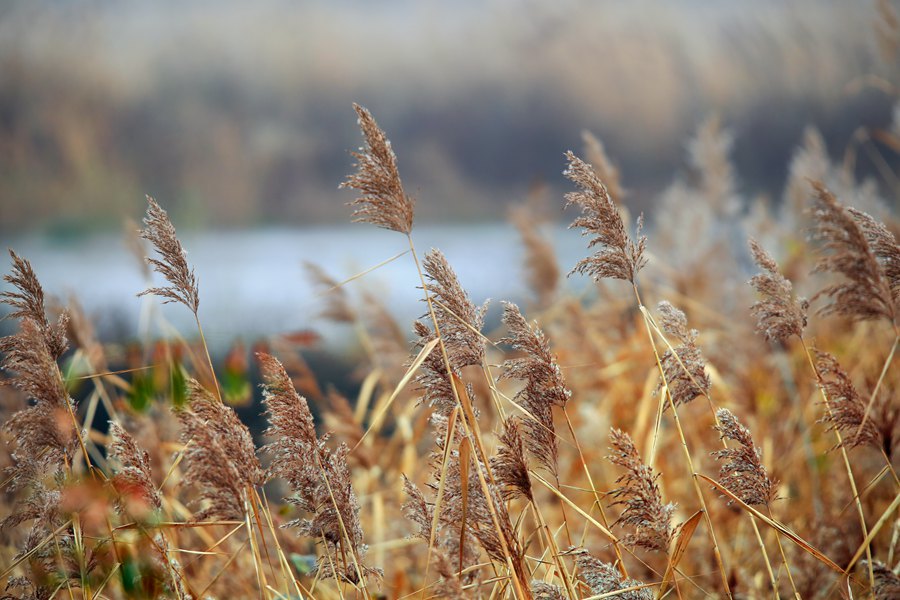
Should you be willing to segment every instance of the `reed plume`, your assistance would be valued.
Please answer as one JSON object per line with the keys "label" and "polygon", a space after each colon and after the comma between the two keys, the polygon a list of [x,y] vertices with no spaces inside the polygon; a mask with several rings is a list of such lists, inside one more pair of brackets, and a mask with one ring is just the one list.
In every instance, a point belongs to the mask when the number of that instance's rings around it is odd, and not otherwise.
{"label": "reed plume", "polygon": [[27,576],[10,577],[7,582],[5,592],[0,598],[15,600],[34,600],[55,598],[64,586],[70,590],[82,588],[83,578],[88,578],[98,565],[98,558],[104,544],[98,544],[92,548],[83,547],[79,548],[75,545],[71,531],[60,531],[66,529],[65,513],[62,506],[63,492],[57,489],[50,489],[36,482],[29,498],[20,504],[13,513],[0,524],[0,529],[13,527],[30,520],[32,525],[14,560],[23,562],[27,570]]}
{"label": "reed plume", "polygon": [[794,297],[792,283],[781,274],[775,261],[756,240],[750,239],[749,243],[752,256],[755,262],[764,272],[753,276],[749,283],[763,298],[752,305],[751,311],[757,320],[756,330],[772,342],[783,342],[793,335],[801,338],[807,323],[807,313],[809,305],[805,298]]}
{"label": "reed plume", "polygon": [[617,207],[603,182],[599,179],[591,166],[570,152],[565,153],[569,164],[563,174],[578,187],[579,191],[566,194],[567,205],[576,204],[581,207],[582,215],[574,220],[569,228],[582,228],[582,236],[593,236],[587,248],[599,247],[594,255],[580,260],[569,274],[576,272],[592,277],[596,281],[606,278],[622,279],[633,283],[637,274],[646,263],[643,253],[646,245],[646,237],[639,235],[643,225],[643,216],[637,219],[637,243],[629,238]]}
{"label": "reed plume", "polygon": [[4,424],[4,429],[10,433],[15,446],[12,456],[15,464],[10,473],[10,485],[13,490],[24,487],[46,473],[60,473],[72,463],[78,444],[78,436],[70,414],[76,409],[65,388],[41,327],[31,319],[23,318],[19,333],[0,339],[0,351],[3,355],[0,368],[16,373],[10,383],[34,402],[14,413]]}
{"label": "reed plume", "polygon": [[269,424],[266,434],[274,439],[262,449],[273,458],[266,478],[282,477],[294,493],[287,501],[313,516],[290,521],[286,526],[297,527],[300,533],[319,541],[324,541],[326,554],[317,560],[316,572],[325,578],[334,578],[358,584],[368,575],[377,575],[379,571],[365,566],[361,561],[367,550],[360,521],[360,506],[352,485],[347,458],[350,449],[343,443],[334,452],[327,447],[328,436],[318,437],[312,415],[305,399],[296,392],[288,375],[279,361],[270,355],[259,352],[258,356],[264,381],[263,393]]}
{"label": "reed plume", "polygon": [[433,249],[424,256],[423,265],[427,279],[426,288],[433,298],[434,313],[438,321],[437,325],[452,368],[457,369],[472,365],[480,365],[484,357],[484,339],[480,333],[484,323],[484,317],[487,310],[487,302],[480,307],[476,307],[469,297],[446,258],[439,250]]}
{"label": "reed plume", "polygon": [[46,317],[44,291],[29,261],[21,257],[10,248],[9,252],[12,263],[12,272],[2,278],[8,283],[12,285],[14,289],[0,293],[0,302],[15,309],[5,317],[33,321],[43,338],[51,357],[54,361],[59,359],[68,347],[66,332],[68,321],[68,312],[63,311],[55,324],[51,324]]}
{"label": "reed plume", "polygon": [[[418,391],[422,394],[420,402],[433,408],[437,414],[448,416],[457,405],[451,375],[447,370],[445,362],[439,351],[434,350],[426,357],[414,379]],[[417,348],[421,348],[436,339],[434,332],[425,324],[420,321],[415,321],[413,326],[414,332],[418,338],[415,344]]]}
{"label": "reed plume", "polygon": [[[582,579],[591,590],[592,595],[599,595],[624,590],[643,585],[640,581],[622,577],[618,569],[612,564],[600,560],[583,550],[577,554],[576,565]],[[620,598],[624,600],[651,600],[655,597],[649,586],[641,589],[627,591],[620,594],[615,594],[614,598]]]}
{"label": "reed plume", "polygon": [[428,503],[424,495],[418,487],[403,473],[402,478],[404,486],[404,491],[407,499],[402,506],[404,517],[418,527],[413,537],[418,537],[426,542],[430,539],[433,514],[433,505]]}
{"label": "reed plume", "polygon": [[13,374],[9,382],[32,402],[13,414],[4,424],[4,429],[10,433],[16,446],[12,454],[14,465],[10,469],[9,489],[19,489],[39,480],[43,475],[60,473],[72,464],[79,438],[72,416],[75,409],[74,401],[70,398],[56,362],[67,348],[66,330],[67,318],[64,312],[57,323],[51,325],[45,315],[44,292],[36,275],[29,262],[10,251],[13,264],[12,274],[3,277],[14,288],[2,294],[2,302],[14,308],[10,316],[20,320],[20,332],[0,338],[0,369]]}
{"label": "reed plume", "polygon": [[892,456],[894,449],[898,442],[897,425],[900,421],[900,406],[890,398],[890,394],[881,394],[877,396],[867,418],[866,413],[868,401],[860,395],[848,374],[833,355],[822,351],[816,351],[817,367],[821,379],[820,383],[828,400],[831,410],[827,412],[822,421],[829,424],[829,430],[840,430],[842,443],[833,448],[842,446],[848,450],[861,446],[869,446],[877,450],[883,450],[888,457]]}
{"label": "reed plume", "polygon": [[305,260],[304,266],[308,276],[312,283],[319,289],[319,293],[327,297],[328,301],[319,316],[337,323],[354,323],[357,319],[356,313],[352,308],[346,290],[320,266]]}
{"label": "reed plume", "polygon": [[32,521],[32,526],[21,551],[20,555],[26,553],[39,543],[41,539],[58,527],[62,523],[60,506],[62,497],[61,491],[57,489],[50,489],[39,482],[35,482],[31,494],[18,505],[15,510],[0,522],[0,530],[7,530],[28,521]]}
{"label": "reed plume", "polygon": [[[452,521],[448,513],[442,510],[437,520],[434,538],[436,554],[444,554],[446,559],[456,563],[458,573],[461,566],[477,564],[479,556],[475,539],[468,527],[460,533],[461,523]],[[428,501],[422,491],[404,475],[403,478],[406,500],[402,506],[403,516],[417,527],[413,537],[417,537],[426,543],[431,542],[431,528],[434,521],[434,503]],[[477,571],[473,570],[459,577],[463,584],[474,582],[477,577]],[[429,487],[436,492],[437,483],[428,483]]]}
{"label": "reed plume", "polygon": [[525,452],[525,444],[519,429],[520,420],[512,416],[504,424],[504,428],[498,438],[499,445],[495,456],[491,457],[490,462],[492,471],[497,482],[502,488],[501,495],[505,501],[519,497],[523,497],[533,502],[533,495]]}
{"label": "reed plume", "polygon": [[452,559],[443,551],[438,550],[434,552],[433,561],[435,565],[435,569],[440,577],[438,581],[431,586],[435,597],[447,600],[467,600],[475,597],[473,590],[464,588],[463,577],[456,568],[454,568]]}
{"label": "reed plume", "polygon": [[143,221],[145,227],[140,233],[141,237],[152,244],[159,258],[147,257],[147,261],[156,272],[162,275],[169,282],[169,286],[149,288],[137,296],[154,295],[163,299],[163,303],[177,302],[186,306],[196,317],[199,305],[199,296],[196,278],[186,259],[187,255],[176,235],[175,229],[168,216],[167,212],[158,205],[154,199],[148,196],[148,211]]}
{"label": "reed plume", "polygon": [[[667,349],[660,359],[671,399],[675,406],[686,404],[701,395],[708,395],[711,384],[710,378],[706,371],[706,361],[695,341],[699,332],[695,329],[688,329],[686,314],[667,301],[661,301],[657,308],[660,315],[660,325],[663,331],[677,340],[679,344]],[[664,381],[660,380],[657,390],[662,388]]]}
{"label": "reed plume", "polygon": [[605,185],[611,197],[620,200],[625,197],[625,191],[622,186],[620,170],[609,157],[604,145],[591,131],[583,130],[581,134],[584,152],[588,163],[592,166],[597,176]]}
{"label": "reed plume", "polygon": [[[111,420],[109,434],[111,441],[107,448],[109,458],[118,463],[118,468],[111,481],[117,493],[116,506],[119,512],[140,520],[158,513],[162,508],[161,496],[152,479],[149,453],[139,447],[135,439],[118,423]],[[184,576],[181,566],[169,553],[169,545],[165,536],[158,530],[154,535],[147,531],[147,535],[156,560],[156,565],[163,573],[167,569],[171,576],[171,582],[166,581],[165,585],[179,599],[190,599],[183,585]]]}
{"label": "reed plume", "polygon": [[530,206],[524,205],[516,207],[510,211],[510,219],[519,232],[525,252],[524,260],[526,279],[539,307],[548,307],[558,291],[560,272],[552,244],[540,232],[536,218],[535,212]]}
{"label": "reed plume", "polygon": [[[460,453],[454,450],[446,467],[444,496],[442,504],[442,518],[446,518],[455,530],[459,531],[460,525],[464,523],[467,531],[474,537],[490,559],[500,564],[507,564],[507,552],[515,577],[526,586],[528,581],[523,552],[510,519],[507,504],[503,501],[501,492],[495,484],[488,482],[486,486],[490,497],[486,495],[481,483],[477,469],[485,470],[484,465],[476,460],[474,453],[469,456],[470,465],[463,471]],[[439,465],[435,463],[434,481],[440,480]],[[466,502],[463,501],[463,492],[466,488]]]}
{"label": "reed plume", "polygon": [[[889,281],[885,275],[884,268],[873,251],[863,227],[854,214],[844,207],[824,185],[814,181],[815,195],[813,205],[815,224],[812,234],[813,238],[821,244],[822,253],[813,272],[841,275],[845,281],[827,286],[818,292],[812,300],[825,296],[829,302],[818,311],[823,315],[836,314],[856,320],[867,320],[885,318],[894,324],[898,311]],[[872,222],[866,221],[867,232],[886,245],[890,245],[886,238],[872,229]]]}
{"label": "reed plume", "polygon": [[119,503],[119,510],[128,513],[136,512],[128,509],[135,505],[147,511],[158,511],[162,507],[160,495],[152,479],[149,454],[140,448],[132,436],[118,423],[111,421],[109,432],[111,442],[108,447],[108,456],[120,465],[112,481],[113,485],[122,499]]}
{"label": "reed plume", "polygon": [[[720,468],[719,480],[722,485],[727,488],[748,505],[767,505],[776,498],[777,484],[770,479],[761,459],[761,451],[756,446],[748,429],[740,423],[734,414],[729,409],[721,408],[715,413],[718,423],[716,427],[722,439],[731,440],[738,444],[712,453],[716,459],[724,461]],[[730,499],[729,504],[734,502]]]}
{"label": "reed plume", "polygon": [[203,508],[193,516],[195,521],[212,520],[243,520],[245,516],[245,496],[249,490],[263,482],[263,473],[256,455],[251,434],[232,409],[220,402],[195,380],[190,380],[188,385],[190,401],[189,409],[179,410],[177,416],[182,427],[181,438],[184,445],[184,456],[185,460],[184,481],[187,485],[196,486],[199,492],[199,503]]}
{"label": "reed plume", "polygon": [[[872,564],[875,580],[875,586],[872,592],[876,600],[888,600],[900,597],[900,577],[881,561],[873,560]],[[864,560],[860,563],[862,567],[867,568],[867,561]]]}
{"label": "reed plume", "polygon": [[353,219],[357,222],[363,222],[409,235],[412,229],[414,216],[414,199],[405,194],[397,167],[397,160],[389,141],[368,110],[354,103],[354,108],[358,116],[358,123],[366,141],[365,147],[351,153],[357,161],[357,172],[347,177],[340,187],[354,189],[362,195],[350,203],[354,208]]}
{"label": "reed plume", "polygon": [[556,476],[558,469],[558,444],[553,421],[552,406],[565,407],[571,393],[566,387],[555,356],[551,353],[549,343],[541,330],[528,324],[515,304],[505,302],[502,320],[508,330],[507,336],[500,341],[523,353],[521,357],[507,359],[503,364],[502,378],[524,380],[525,386],[516,394],[515,399],[529,415],[525,423],[526,431],[526,446],[533,457]]}
{"label": "reed plume", "polygon": [[733,143],[733,136],[723,128],[719,116],[713,116],[708,118],[699,126],[695,135],[688,143],[688,152],[691,165],[700,176],[699,188],[710,210],[718,217],[732,217],[742,208],[736,190],[736,176],[729,156]]}
{"label": "reed plume", "polygon": [[23,597],[51,598],[62,585],[79,586],[79,574],[89,573],[95,566],[89,551],[78,556],[73,546],[71,530],[66,531],[61,505],[63,483],[71,471],[80,441],[74,401],[70,398],[57,363],[67,348],[67,313],[63,312],[55,325],[46,319],[44,291],[30,263],[10,250],[13,266],[11,274],[3,277],[13,288],[0,294],[0,302],[12,307],[11,317],[19,319],[19,332],[0,339],[0,368],[12,376],[5,382],[22,392],[29,404],[11,415],[2,426],[9,434],[14,448],[10,454],[12,464],[7,468],[4,486],[10,492],[28,488],[27,494],[0,523],[0,530],[5,531],[31,520],[31,527],[16,557],[26,562],[29,576],[10,578],[6,590],[20,589]]}
{"label": "reed plume", "polygon": [[895,316],[900,310],[900,258],[900,248],[894,235],[884,224],[865,212],[849,207],[848,211],[862,231],[868,244],[880,267],[880,271],[891,293]]}
{"label": "reed plume", "polygon": [[535,600],[567,600],[567,599],[562,588],[554,584],[538,580],[533,580],[531,583],[531,591]]}
{"label": "reed plume", "polygon": [[607,457],[612,463],[624,469],[625,473],[615,481],[621,485],[611,493],[616,500],[612,505],[624,505],[624,510],[617,521],[636,528],[634,532],[625,536],[624,543],[630,546],[642,547],[648,550],[666,552],[673,536],[671,519],[675,504],[662,504],[662,497],[656,481],[660,475],[644,464],[629,434],[612,427],[609,438],[613,454]]}
{"label": "reed plume", "polygon": [[[472,542],[477,542],[492,561],[510,566],[519,583],[526,587],[528,581],[523,552],[511,521],[507,506],[503,499],[504,491],[496,484],[489,481],[482,482],[479,472],[486,472],[485,465],[472,453],[462,454],[459,449],[450,450],[444,465],[442,448],[449,444],[454,448],[459,448],[468,439],[459,426],[453,428],[452,439],[445,439],[450,433],[447,416],[435,412],[431,419],[435,435],[435,451],[431,454],[432,480],[428,485],[436,497],[442,481],[443,492],[434,539],[441,550],[451,557],[458,557],[460,571],[477,561],[478,554]],[[404,513],[418,528],[417,535],[428,542],[432,540],[431,528],[434,517],[434,506],[414,484],[404,478],[408,500],[403,506]]]}

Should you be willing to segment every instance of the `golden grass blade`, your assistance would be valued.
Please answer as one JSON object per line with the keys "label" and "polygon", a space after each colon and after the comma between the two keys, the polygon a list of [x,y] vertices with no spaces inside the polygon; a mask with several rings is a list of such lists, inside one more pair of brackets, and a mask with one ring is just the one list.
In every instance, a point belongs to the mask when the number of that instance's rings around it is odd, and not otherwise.
{"label": "golden grass blade", "polygon": [[205,597],[208,590],[212,587],[222,574],[224,574],[233,561],[240,555],[250,542],[248,539],[233,553],[219,571],[207,585],[199,594],[198,597]]}
{"label": "golden grass blade", "polygon": [[16,567],[36,553],[42,548],[52,541],[55,541],[57,535],[73,523],[69,520],[58,528],[49,534],[39,543],[33,548],[18,558],[5,570],[0,575],[0,579],[6,578]]}
{"label": "golden grass blade", "polygon": [[224,552],[219,552],[198,550],[194,550],[183,548],[170,548],[168,552],[177,552],[177,553],[194,555],[203,556],[216,556],[228,554]]}
{"label": "golden grass blade", "polygon": [[667,566],[660,588],[658,598],[662,596],[670,579],[673,575],[674,570],[682,559],[687,549],[689,543],[702,517],[702,511],[698,511],[682,524],[675,543],[674,548],[670,554]]}
{"label": "golden grass blade", "polygon": [[538,473],[534,470],[530,470],[530,475],[545,486],[545,487],[571,507],[590,523],[600,530],[610,541],[618,543],[619,539],[607,528],[592,517],[574,502],[567,497],[552,484],[545,479]]}
{"label": "golden grass blade", "polygon": [[459,412],[459,407],[455,406],[448,420],[447,433],[443,451],[440,476],[438,481],[438,485],[429,537],[428,548],[423,583],[426,584],[421,591],[422,595],[421,598],[424,599],[428,581],[428,577],[438,524],[440,514],[439,513],[444,494],[446,475],[452,444],[450,443],[453,437]]}
{"label": "golden grass blade", "polygon": [[374,391],[382,375],[381,369],[375,368],[365,378],[362,383],[357,399],[356,407],[354,411],[354,419],[359,424],[363,424],[365,416],[374,394]]}
{"label": "golden grass blade", "polygon": [[885,511],[876,523],[870,530],[867,536],[854,555],[844,572],[848,574],[865,551],[870,545],[875,536],[878,532],[891,517],[893,513],[900,505],[900,495],[896,495],[892,503]]}
{"label": "golden grass blade", "polygon": [[726,488],[713,479],[702,474],[697,475],[710,484],[716,489],[728,497],[742,508],[770,527],[783,535],[792,541],[805,551],[830,568],[838,573],[844,574],[844,570],[808,542],[782,524],[767,516],[745,503]]}
{"label": "golden grass blade", "polygon": [[885,360],[878,379],[872,390],[860,423],[853,437],[858,437],[866,423],[879,391],[886,375],[895,355],[897,349],[900,344],[900,332],[895,337],[889,354]]}
{"label": "golden grass blade", "polygon": [[[199,528],[212,527],[222,525],[235,525],[239,526],[234,531],[239,529],[244,525],[244,521],[224,520],[216,520],[218,521],[178,522],[160,522],[154,524],[154,528]],[[140,524],[132,522],[117,526],[113,530],[134,529],[139,529],[144,526]]]}
{"label": "golden grass blade", "polygon": [[119,570],[121,566],[121,563],[116,563],[101,583],[93,595],[93,600],[99,599],[103,590],[112,578]]}
{"label": "golden grass blade", "polygon": [[586,597],[582,600],[600,600],[608,598],[613,598],[631,592],[637,591],[655,586],[655,583],[645,583],[643,584],[629,587],[614,591],[608,592],[602,594]]}
{"label": "golden grass blade", "polygon": [[411,252],[407,249],[395,255],[344,280],[329,288],[322,291],[318,295],[323,296],[328,294],[341,287],[374,271],[392,262]]}
{"label": "golden grass blade", "polygon": [[[100,378],[111,378],[116,375],[125,374],[155,369],[161,366],[160,364],[152,364],[149,365],[133,368],[95,373],[88,374],[83,376],[67,377],[67,379],[73,381]],[[123,383],[128,383],[122,380]]]}
{"label": "golden grass blade", "polygon": [[365,439],[369,433],[379,425],[381,420],[396,398],[409,382],[427,357],[440,341],[440,338],[436,338],[423,347],[398,384],[388,400],[376,415],[371,424],[351,450],[351,454]]}
{"label": "golden grass blade", "polygon": [[301,593],[302,586],[294,576],[290,565],[278,538],[277,532],[270,511],[267,498],[263,489],[261,497],[256,490],[258,503],[263,507],[264,515],[276,547],[280,564],[282,569],[285,580],[292,585],[297,593],[298,597],[302,597],[303,593],[310,594],[304,587]]}
{"label": "golden grass blade", "polygon": [[468,493],[469,467],[471,456],[471,444],[467,436],[460,441],[459,448],[460,482],[463,482],[461,486],[461,494],[462,516],[460,524],[459,559],[459,572],[461,573],[463,569],[463,562],[465,546],[465,532],[468,504]]}

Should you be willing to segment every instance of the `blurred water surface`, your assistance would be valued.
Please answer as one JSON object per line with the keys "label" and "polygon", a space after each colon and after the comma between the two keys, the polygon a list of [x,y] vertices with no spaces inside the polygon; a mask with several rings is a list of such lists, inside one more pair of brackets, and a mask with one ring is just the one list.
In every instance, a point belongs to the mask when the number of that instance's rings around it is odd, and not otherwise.
{"label": "blurred water surface", "polygon": [[[351,225],[313,228],[271,228],[178,234],[198,277],[200,292],[200,317],[210,346],[219,352],[239,337],[247,340],[310,328],[321,331],[328,346],[344,347],[352,333],[348,329],[322,322],[317,316],[327,300],[312,284],[302,263],[311,260],[337,280],[344,281],[409,249],[402,235],[365,226]],[[127,249],[123,235],[101,234],[65,240],[34,234],[6,240],[6,245],[30,260],[48,295],[64,300],[74,295],[96,326],[102,339],[119,342],[145,334],[166,335],[152,311],[161,309],[163,317],[187,337],[193,336],[195,327],[191,313],[181,305],[159,306],[159,300],[135,296],[148,285],[136,256]],[[526,302],[529,294],[523,282],[523,250],[513,226],[495,223],[491,224],[416,227],[413,238],[421,258],[432,246],[443,251],[474,301],[479,304],[488,298]],[[411,256],[406,254],[344,285],[347,292],[360,303],[363,290],[378,296],[404,327],[424,312],[418,278]],[[555,245],[563,267],[568,268],[586,251],[579,234],[559,226],[545,230]],[[154,274],[154,285],[162,285],[162,278]]]}

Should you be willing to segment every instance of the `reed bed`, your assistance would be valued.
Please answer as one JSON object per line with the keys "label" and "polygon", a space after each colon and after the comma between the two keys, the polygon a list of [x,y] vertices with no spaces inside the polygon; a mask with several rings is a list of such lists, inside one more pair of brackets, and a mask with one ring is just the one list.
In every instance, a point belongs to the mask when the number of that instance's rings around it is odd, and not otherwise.
{"label": "reed bed", "polygon": [[[676,179],[644,234],[644,217],[631,218],[621,203],[630,175],[618,171],[597,138],[585,134],[585,157],[566,152],[564,173],[573,186],[564,201],[579,213],[571,224],[587,238],[584,258],[575,265],[559,265],[541,227],[546,209],[533,199],[513,213],[524,247],[522,265],[508,265],[509,275],[527,280],[533,299],[521,307],[506,301],[498,329],[485,329],[488,306],[472,299],[441,250],[420,251],[412,242],[416,203],[403,187],[397,156],[370,111],[355,106],[364,142],[342,187],[352,191],[353,220],[397,233],[398,260],[411,260],[419,277],[401,284],[420,289],[424,315],[413,324],[397,323],[360,276],[345,281],[310,265],[313,284],[323,289],[323,317],[346,325],[361,347],[357,398],[346,398],[320,383],[292,345],[271,343],[248,358],[244,350],[217,366],[207,350],[202,327],[202,291],[166,211],[151,198],[140,235],[151,247],[146,295],[189,309],[198,329],[136,350],[120,370],[75,304],[62,311],[49,304],[31,263],[11,251],[8,303],[19,332],[2,339],[4,468],[2,531],[3,598],[472,598],[571,599],[900,597],[900,481],[897,474],[900,369],[894,363],[900,335],[900,251],[897,220],[874,199],[871,186],[832,163],[814,131],[796,153],[783,203],[742,200],[729,159],[730,135],[716,119],[705,122],[688,146],[694,177]],[[253,372],[261,383],[268,429],[256,440],[233,408],[237,376]],[[596,282],[578,297],[568,293],[560,280],[564,272]]]}

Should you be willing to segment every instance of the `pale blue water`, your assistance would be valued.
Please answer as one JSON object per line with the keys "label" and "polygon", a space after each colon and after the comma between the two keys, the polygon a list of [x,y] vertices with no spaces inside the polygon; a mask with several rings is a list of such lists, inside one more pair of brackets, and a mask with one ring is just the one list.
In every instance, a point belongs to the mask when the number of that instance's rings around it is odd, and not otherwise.
{"label": "pale blue water", "polygon": [[[186,232],[179,235],[199,279],[200,317],[211,347],[221,349],[238,337],[248,340],[312,327],[323,334],[327,345],[338,346],[353,335],[348,329],[327,324],[316,317],[325,300],[317,295],[302,266],[303,260],[317,263],[338,280],[346,279],[408,249],[403,235],[362,225],[300,229],[277,228],[222,232]],[[147,286],[136,258],[127,250],[122,236],[106,234],[62,242],[35,235],[4,240],[4,244],[31,261],[48,295],[63,298],[74,293],[105,339],[123,339],[160,334],[159,320],[149,315],[156,309],[188,338],[196,331],[190,312],[180,304],[160,307],[157,299],[135,297]],[[503,224],[454,226],[417,226],[413,237],[420,257],[431,247],[442,249],[476,304],[487,298],[525,302],[529,296],[523,282],[523,248],[513,227]],[[418,279],[412,259],[408,254],[344,286],[352,296],[365,290],[378,294],[405,327],[423,312]],[[559,227],[546,230],[555,246],[564,273],[588,251],[578,233]],[[575,277],[567,285],[581,288],[587,282]],[[154,285],[162,285],[162,279],[155,275]],[[7,261],[2,272],[10,272]]]}

